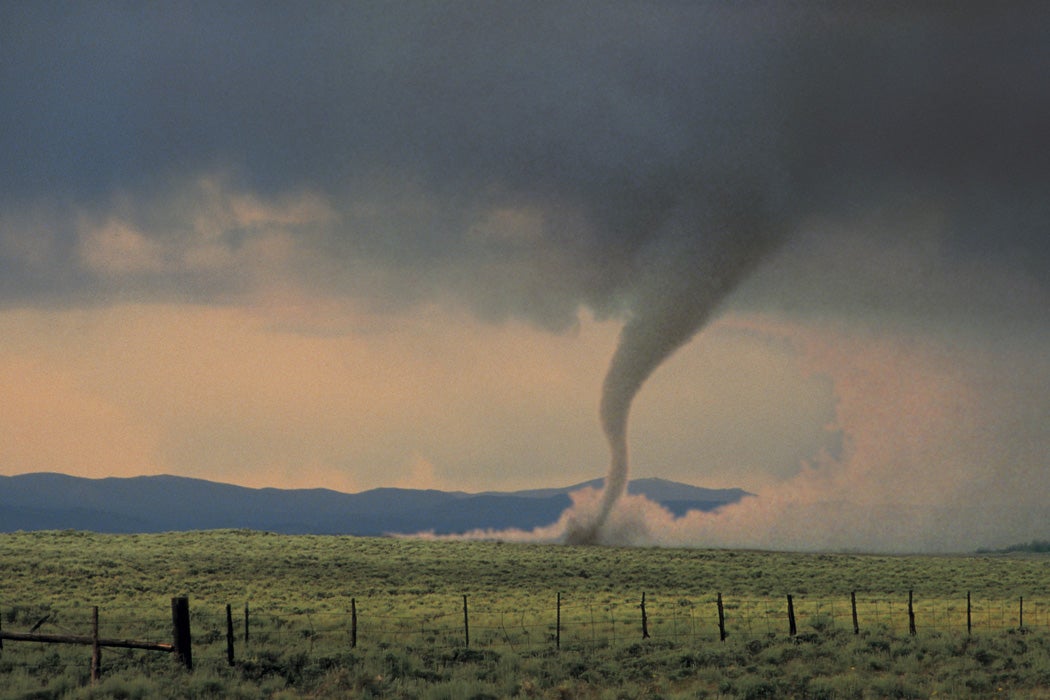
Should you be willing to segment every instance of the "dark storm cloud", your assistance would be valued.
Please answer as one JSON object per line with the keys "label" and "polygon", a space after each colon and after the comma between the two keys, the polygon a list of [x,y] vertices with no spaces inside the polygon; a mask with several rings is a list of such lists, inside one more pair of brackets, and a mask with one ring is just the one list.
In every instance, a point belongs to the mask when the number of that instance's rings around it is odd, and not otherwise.
{"label": "dark storm cloud", "polygon": [[[956,262],[997,258],[1036,279],[1045,268],[1050,107],[1050,13],[1040,4],[875,3],[852,9],[824,3],[608,3],[316,3],[305,7],[271,3],[6,3],[1,10],[0,187],[7,236],[47,235],[53,243],[35,263],[9,241],[0,251],[5,296],[62,295],[92,287],[91,275],[77,268],[78,216],[86,210],[101,218],[123,197],[122,215],[148,238],[176,237],[187,215],[163,203],[168,189],[210,173],[227,173],[237,187],[264,197],[299,191],[319,192],[339,214],[328,226],[293,232],[333,268],[319,276],[349,293],[408,300],[449,294],[487,316],[520,315],[557,328],[570,324],[581,302],[604,313],[628,308],[668,235],[701,243],[683,247],[702,255],[709,232],[669,223],[698,208],[751,206],[776,237],[787,237],[822,217],[825,230],[882,215],[910,201],[928,202],[942,212],[946,239],[937,254]],[[534,211],[539,222],[529,236],[478,236],[478,224],[501,208]],[[206,278],[153,272],[160,289],[213,288]],[[386,268],[378,288],[338,269]],[[227,231],[227,246],[236,247],[245,232]]]}

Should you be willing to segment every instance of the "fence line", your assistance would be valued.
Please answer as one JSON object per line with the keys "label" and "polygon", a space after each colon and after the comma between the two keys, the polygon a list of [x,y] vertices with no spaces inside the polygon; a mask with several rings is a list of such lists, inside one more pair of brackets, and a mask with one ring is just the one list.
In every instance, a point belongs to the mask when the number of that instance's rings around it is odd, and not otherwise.
{"label": "fence line", "polygon": [[[476,606],[473,597],[459,605],[412,615],[391,614],[369,610],[368,602],[355,601],[356,643],[363,644],[380,639],[401,638],[468,646],[479,642],[492,645],[491,637],[511,638],[513,643],[549,643],[557,648],[564,642],[612,643],[653,638],[681,639],[738,636],[814,634],[838,627],[859,634],[864,630],[914,634],[936,631],[1012,630],[1050,627],[1050,604],[1046,601],[971,601],[968,621],[966,601],[924,601],[913,594],[911,602],[880,597],[865,598],[855,593],[841,601],[790,596],[782,598],[724,598],[719,612],[718,598],[709,605],[706,601],[656,601],[650,596],[633,601],[611,602],[568,601],[564,593],[556,593],[548,610],[511,610]],[[303,615],[266,614],[282,629]],[[312,613],[317,618],[347,619],[341,613]],[[344,629],[337,621],[334,629]]]}
{"label": "fence line", "polygon": [[[225,640],[226,663],[236,664],[235,646],[244,645],[242,650],[276,643],[285,646],[335,640],[348,649],[400,641],[407,647],[419,644],[435,648],[490,648],[533,649],[592,648],[653,640],[677,645],[725,642],[727,638],[754,638],[764,635],[814,638],[836,631],[893,635],[927,633],[1050,629],[1050,600],[1020,597],[1010,600],[943,599],[924,600],[909,590],[908,597],[851,593],[848,598],[814,598],[788,594],[779,598],[723,596],[722,592],[699,598],[655,598],[642,592],[632,599],[596,600],[590,597],[571,598],[560,591],[550,597],[552,607],[514,611],[477,602],[466,594],[456,606],[445,596],[443,605],[411,614],[388,614],[374,608],[368,599],[351,598],[347,612],[272,613],[245,603],[243,635],[235,635],[232,604],[213,612],[209,606],[196,605],[192,616],[200,632],[194,643],[209,649]],[[0,609],[0,653],[5,641],[93,645],[92,678],[98,678],[98,651],[102,646],[170,652],[188,669],[193,665],[189,626],[190,614],[187,598],[172,599],[172,643],[100,636],[96,616],[91,635],[66,635],[35,631],[51,617],[50,612],[28,632],[3,630],[4,614]],[[8,624],[17,620],[17,609],[7,617]]]}
{"label": "fence line", "polygon": [[911,600],[852,593],[842,600],[791,596],[780,598],[736,598],[717,595],[712,599],[657,599],[639,594],[637,600],[597,601],[587,598],[572,600],[559,591],[551,596],[552,607],[511,610],[477,604],[474,597],[461,597],[461,604],[447,603],[417,614],[393,614],[374,609],[368,600],[353,599],[352,619],[341,613],[312,613],[307,620],[309,631],[301,630],[303,615],[255,613],[267,616],[275,633],[309,638],[324,634],[346,634],[350,647],[400,640],[407,645],[421,644],[434,647],[510,647],[515,649],[545,647],[612,645],[650,639],[679,643],[725,641],[727,637],[751,638],[763,635],[817,635],[833,630],[893,634],[1022,630],[1050,629],[1050,602],[1025,600],[971,602],[940,599],[925,601],[912,593]]}

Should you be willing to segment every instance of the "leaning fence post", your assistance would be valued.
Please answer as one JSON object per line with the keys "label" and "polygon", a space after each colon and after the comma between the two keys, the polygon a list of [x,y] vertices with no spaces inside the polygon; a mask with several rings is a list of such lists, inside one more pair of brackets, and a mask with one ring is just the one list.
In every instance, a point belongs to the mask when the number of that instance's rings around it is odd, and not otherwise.
{"label": "leaning fence post", "polygon": [[719,591],[717,595],[717,603],[718,621],[720,636],[720,641],[724,642],[726,638],[724,612],[722,595]]}
{"label": "leaning fence post", "polygon": [[793,601],[793,597],[791,594],[787,594],[787,605],[789,625],[789,635],[793,637],[796,636],[797,632]]}
{"label": "leaning fence post", "polygon": [[967,595],[967,607],[966,609],[967,631],[968,637],[972,632],[971,601],[971,594],[968,590]]}
{"label": "leaning fence post", "polygon": [[854,634],[857,635],[859,634],[859,626],[855,591],[851,591],[851,600],[852,618]]}
{"label": "leaning fence post", "polygon": [[246,600],[244,610],[244,642],[246,646],[249,641],[249,604]]}
{"label": "leaning fence post", "polygon": [[233,666],[234,664],[234,633],[232,613],[232,608],[230,604],[226,604],[227,639],[227,655],[228,665]]}
{"label": "leaning fence post", "polygon": [[99,641],[99,610],[98,606],[93,606],[92,611],[92,647],[91,670],[91,679],[93,683],[100,679],[101,667],[101,647]]}
{"label": "leaning fence post", "polygon": [[913,636],[916,635],[915,616],[913,606],[913,591],[909,589],[908,602],[909,633]]}
{"label": "leaning fence post", "polygon": [[184,665],[187,670],[192,670],[192,660],[191,641],[188,597],[174,597],[172,601],[173,635],[173,645],[176,658]]}
{"label": "leaning fence post", "polygon": [[356,599],[351,597],[351,648],[356,648],[357,644],[357,620]]}
{"label": "leaning fence post", "polygon": [[1019,621],[1018,625],[1019,631],[1023,632],[1024,624],[1024,618],[1023,599],[1023,595],[1019,599]]}

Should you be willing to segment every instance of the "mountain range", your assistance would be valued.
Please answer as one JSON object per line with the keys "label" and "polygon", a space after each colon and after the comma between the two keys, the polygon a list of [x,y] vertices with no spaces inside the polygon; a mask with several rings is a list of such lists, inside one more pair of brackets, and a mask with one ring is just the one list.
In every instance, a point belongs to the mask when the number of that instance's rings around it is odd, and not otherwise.
{"label": "mountain range", "polygon": [[[504,492],[469,493],[393,488],[380,488],[353,494],[324,489],[300,489],[252,488],[170,475],[91,479],[52,473],[33,473],[14,476],[0,476],[0,532],[71,529],[110,533],[142,533],[229,528],[242,528],[288,534],[341,534],[371,536],[425,532],[456,534],[478,529],[532,528],[553,524],[571,503],[569,494],[585,487],[602,488],[602,478],[566,487]],[[679,516],[690,510],[711,511],[751,495],[740,489],[708,489],[655,478],[631,480],[627,492],[644,495]]]}

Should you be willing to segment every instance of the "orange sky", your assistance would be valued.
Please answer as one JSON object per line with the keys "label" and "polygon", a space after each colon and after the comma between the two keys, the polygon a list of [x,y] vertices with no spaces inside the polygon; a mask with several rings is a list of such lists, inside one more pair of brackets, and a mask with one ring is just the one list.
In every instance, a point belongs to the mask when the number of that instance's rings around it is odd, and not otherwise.
{"label": "orange sky", "polygon": [[[604,474],[608,455],[595,417],[598,392],[619,325],[585,320],[572,334],[550,334],[519,323],[492,325],[438,307],[393,317],[374,317],[344,309],[338,323],[366,330],[310,334],[282,330],[269,309],[132,304],[97,309],[0,313],[4,348],[0,361],[6,394],[0,426],[0,461],[6,474],[51,470],[87,476],[177,473],[255,486],[328,487],[349,490],[395,485],[475,491],[573,483]],[[806,375],[788,347],[771,344],[725,325],[663,368],[637,403],[633,433],[639,473],[721,485],[755,485],[793,472],[799,458],[818,449],[831,418],[827,380]]]}

